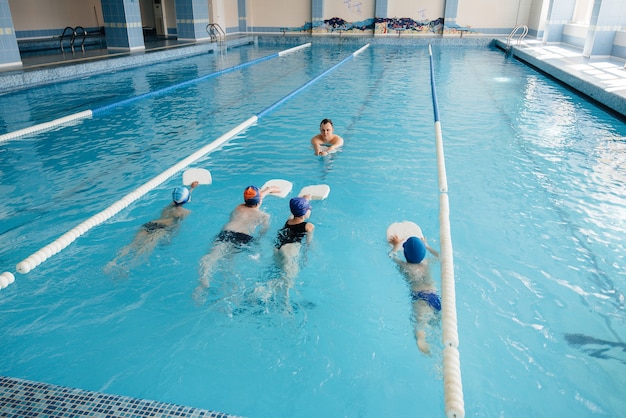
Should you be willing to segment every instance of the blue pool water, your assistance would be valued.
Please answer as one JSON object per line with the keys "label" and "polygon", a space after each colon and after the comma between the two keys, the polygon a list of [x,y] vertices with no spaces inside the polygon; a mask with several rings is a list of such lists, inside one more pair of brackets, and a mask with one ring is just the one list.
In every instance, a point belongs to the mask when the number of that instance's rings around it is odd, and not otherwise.
{"label": "blue pool water", "polygon": [[[438,248],[438,190],[427,48],[374,45],[290,98],[222,147],[193,165],[211,170],[214,184],[196,189],[187,217],[171,240],[157,247],[145,263],[115,274],[105,274],[105,266],[145,222],[157,217],[181,178],[175,176],[28,273],[0,292],[1,374],[74,387],[181,404],[247,416],[442,416],[444,411],[439,332],[431,334],[431,357],[419,353],[413,336],[409,290],[388,255],[385,231],[390,223],[409,219],[420,224],[432,247]],[[436,47],[433,51],[448,176],[464,398],[467,416],[620,416],[626,405],[622,377],[626,371],[623,244],[626,233],[626,125],[552,81],[491,48]],[[348,44],[331,48],[317,46],[110,110],[107,114],[0,144],[0,191],[1,271],[12,270],[18,262],[208,143],[293,92],[362,46]],[[287,200],[268,196],[262,206],[271,216],[270,232],[250,250],[221,265],[202,304],[192,299],[200,262],[248,184],[260,185],[272,177],[292,180],[295,194],[304,185],[326,183],[332,188],[327,200],[315,202],[311,219],[317,229],[291,293],[289,308],[277,301],[259,302],[257,290],[276,277],[271,240],[288,215]],[[235,49],[224,56],[203,56],[0,96],[0,134],[160,89],[277,52],[277,48],[253,46]],[[328,158],[314,158],[308,142],[322,118],[331,117],[346,143],[343,151]],[[430,264],[439,288],[439,263]]]}

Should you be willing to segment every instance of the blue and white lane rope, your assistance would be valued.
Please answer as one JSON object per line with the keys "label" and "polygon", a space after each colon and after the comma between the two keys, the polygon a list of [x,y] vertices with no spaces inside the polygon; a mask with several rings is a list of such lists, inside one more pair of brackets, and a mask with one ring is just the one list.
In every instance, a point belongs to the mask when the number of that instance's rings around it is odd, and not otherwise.
{"label": "blue and white lane rope", "polygon": [[312,46],[310,42],[292,48],[231,67],[200,77],[180,83],[161,89],[136,96],[91,110],[87,110],[60,118],[8,133],[0,135],[0,143],[31,134],[43,132],[50,130],[56,127],[64,125],[74,121],[91,118],[105,113],[115,108],[148,98],[165,94],[170,92],[220,75],[239,70],[258,63],[292,53],[304,48]]}
{"label": "blue and white lane rope", "polygon": [[[217,139],[187,157],[135,190],[131,192],[107,208],[79,224],[49,244],[43,247],[16,265],[17,272],[25,275],[52,256],[63,250],[83,234],[94,227],[104,222],[118,213],[129,205],[143,196],[189,165],[203,157],[255,123],[270,110],[278,105],[275,103],[256,115],[251,117]],[[346,58],[304,85],[309,86],[329,73],[347,61]],[[14,275],[10,272],[0,273],[0,285],[6,282],[7,286],[14,281]],[[347,58],[353,58],[370,45],[368,44]],[[291,98],[298,92],[302,91],[302,87],[285,97]],[[286,100],[279,100],[279,104]]]}
{"label": "blue and white lane rope", "polygon": [[439,111],[436,92],[432,49],[429,44],[430,72],[432,99],[433,105],[440,198],[439,220],[440,224],[441,268],[442,298],[442,312],[443,369],[445,414],[449,418],[463,418],[465,415],[460,363],[458,332],[453,255],[449,216],[450,212],[449,205],[448,190],[443,143]]}

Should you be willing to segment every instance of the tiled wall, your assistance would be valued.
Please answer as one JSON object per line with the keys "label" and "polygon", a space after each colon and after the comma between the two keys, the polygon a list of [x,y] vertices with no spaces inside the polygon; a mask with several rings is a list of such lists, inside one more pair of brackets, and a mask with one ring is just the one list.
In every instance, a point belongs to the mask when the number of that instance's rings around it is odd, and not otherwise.
{"label": "tiled wall", "polygon": [[8,2],[8,0],[0,0],[0,67],[11,66],[21,66],[21,60],[13,24],[13,22]]}
{"label": "tiled wall", "polygon": [[132,50],[144,47],[144,42],[141,17],[139,3],[134,0],[101,0],[107,43],[108,47],[114,49],[128,49]]}
{"label": "tiled wall", "polygon": [[178,39],[185,40],[195,40],[209,37],[206,28],[209,22],[208,15],[209,17],[208,2],[205,0],[176,0],[176,9],[177,33]]}

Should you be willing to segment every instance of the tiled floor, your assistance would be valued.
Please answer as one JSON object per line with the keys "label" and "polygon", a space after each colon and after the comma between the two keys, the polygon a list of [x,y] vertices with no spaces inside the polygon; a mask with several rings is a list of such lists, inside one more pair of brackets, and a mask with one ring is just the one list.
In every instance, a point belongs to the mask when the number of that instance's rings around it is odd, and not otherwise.
{"label": "tiled floor", "polygon": [[233,418],[235,416],[201,409],[128,397],[105,394],[18,379],[4,377],[0,377],[0,417],[14,418],[33,417],[131,417],[141,418],[146,417],[186,417]]}

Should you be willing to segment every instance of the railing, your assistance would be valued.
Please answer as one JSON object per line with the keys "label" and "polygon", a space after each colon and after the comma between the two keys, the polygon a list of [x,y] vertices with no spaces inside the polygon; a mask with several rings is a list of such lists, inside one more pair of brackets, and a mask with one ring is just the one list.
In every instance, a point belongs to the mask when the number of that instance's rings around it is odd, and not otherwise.
{"label": "railing", "polygon": [[64,30],[60,38],[60,48],[64,56],[65,52],[65,49],[63,45],[64,38],[68,35],[68,30],[71,35],[69,44],[71,49],[73,55],[75,52],[75,45],[77,37],[81,36],[80,46],[84,55],[85,51],[84,44],[87,32],[82,26],[78,26],[74,28],[68,26]]}
{"label": "railing", "polygon": [[206,26],[206,30],[210,37],[212,42],[218,42],[221,44],[225,43],[226,38],[226,34],[219,24],[215,23],[210,23]]}
{"label": "railing", "polygon": [[517,40],[517,45],[519,46],[524,38],[528,33],[528,27],[525,25],[517,25],[511,32],[507,37],[507,41],[506,48],[507,52],[510,48],[512,39],[517,33],[519,29],[523,30],[521,34]]}

